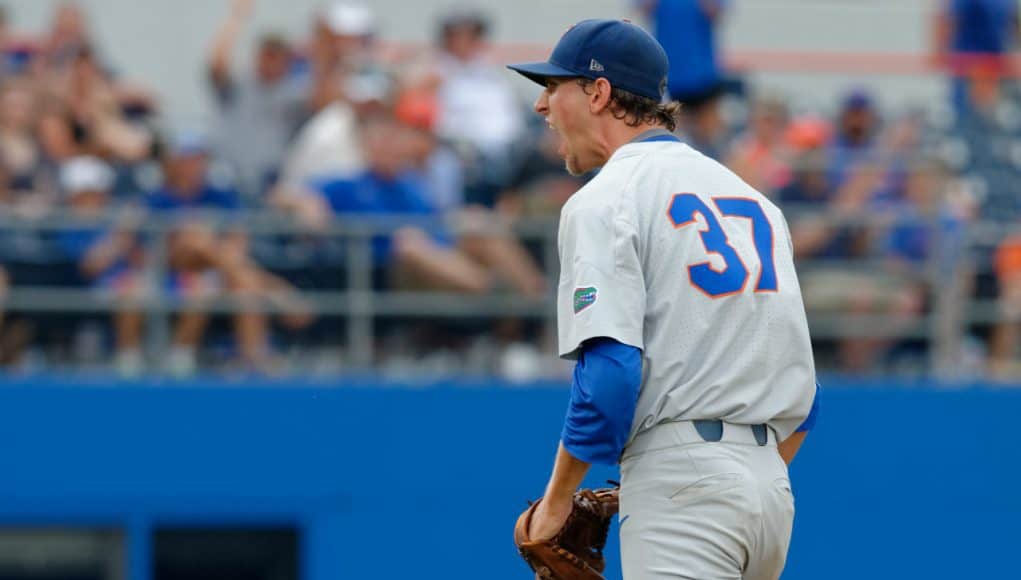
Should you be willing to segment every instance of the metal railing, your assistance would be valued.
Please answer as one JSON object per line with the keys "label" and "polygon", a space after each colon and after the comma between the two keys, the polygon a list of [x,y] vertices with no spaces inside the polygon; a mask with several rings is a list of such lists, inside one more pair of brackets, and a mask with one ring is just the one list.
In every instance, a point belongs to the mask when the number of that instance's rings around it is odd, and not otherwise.
{"label": "metal railing", "polygon": [[[427,291],[380,291],[373,288],[372,238],[409,226],[457,228],[444,220],[403,218],[399,222],[379,216],[338,217],[325,227],[309,228],[274,212],[252,210],[242,214],[213,212],[189,213],[189,217],[223,230],[240,228],[253,239],[262,236],[300,236],[310,243],[332,239],[343,240],[343,258],[333,266],[344,273],[346,289],[334,291],[301,290],[299,295],[316,315],[339,316],[346,318],[348,358],[355,368],[370,368],[374,359],[374,326],[377,318],[400,316],[443,318],[490,318],[509,317],[539,319],[555,322],[554,300],[537,300],[505,293],[482,295]],[[82,288],[19,285],[16,278],[4,303],[5,309],[30,313],[107,313],[128,307],[146,313],[146,348],[150,355],[167,351],[170,342],[169,319],[171,315],[197,307],[195,301],[166,292],[162,283],[168,273],[168,234],[181,226],[181,217],[154,215],[131,227],[144,241],[146,292],[126,305],[118,296]],[[118,211],[94,218],[85,219],[60,210],[32,220],[0,213],[0,235],[106,229],[115,227],[121,215]],[[541,267],[548,272],[556,270],[555,219],[541,219],[517,225],[513,231],[520,239],[538,241],[541,245]],[[257,306],[225,295],[201,302],[202,312],[224,314],[256,310],[268,313],[286,313],[286,307],[265,301]]]}
{"label": "metal railing", "polygon": [[[298,236],[306,243],[328,240],[340,241],[340,254],[333,265],[347,279],[342,290],[302,290],[301,296],[315,314],[346,318],[347,357],[353,368],[370,368],[376,359],[374,348],[377,322],[381,317],[464,318],[525,318],[545,321],[547,332],[554,332],[556,319],[554,295],[540,301],[502,292],[476,296],[450,292],[380,291],[373,288],[372,238],[412,224],[428,228],[440,225],[436,219],[402,220],[375,216],[339,218],[314,231],[274,212],[250,211],[242,214],[204,214],[199,218],[222,229],[241,226],[253,240],[268,236]],[[997,324],[1000,310],[996,300],[974,300],[965,279],[975,274],[974,252],[994,246],[1007,235],[1019,230],[1013,226],[986,222],[969,224],[960,249],[950,252],[933,251],[926,262],[909,273],[928,287],[930,308],[909,322],[893,326],[885,313],[808,312],[813,339],[832,340],[867,337],[907,338],[925,341],[929,346],[929,371],[951,376],[961,355],[961,342],[969,324]],[[146,312],[146,348],[151,356],[167,351],[170,339],[169,323],[171,315],[196,306],[193,302],[165,291],[162,283],[168,273],[167,234],[180,226],[180,218],[159,215],[147,217],[133,226],[145,246],[145,276],[152,290],[127,304],[116,297],[85,288],[19,285],[17,278],[3,304],[6,310],[30,313],[109,313],[128,307]],[[114,227],[120,214],[112,213],[97,219],[82,219],[63,211],[29,219],[0,212],[0,252],[4,251],[4,240],[18,235],[41,236],[55,232]],[[514,225],[513,232],[518,238],[539,246],[540,265],[555,282],[558,269],[555,217],[523,220]],[[826,265],[850,272],[880,269],[883,257],[834,262],[799,260],[799,272]],[[231,313],[254,307],[225,295],[202,303],[201,310],[212,313]],[[875,227],[874,216],[828,216],[833,227],[844,225]],[[257,308],[269,313],[283,312],[282,306],[266,303]],[[790,220],[796,220],[806,208],[786,208]],[[939,226],[932,222],[936,248],[942,246]]]}

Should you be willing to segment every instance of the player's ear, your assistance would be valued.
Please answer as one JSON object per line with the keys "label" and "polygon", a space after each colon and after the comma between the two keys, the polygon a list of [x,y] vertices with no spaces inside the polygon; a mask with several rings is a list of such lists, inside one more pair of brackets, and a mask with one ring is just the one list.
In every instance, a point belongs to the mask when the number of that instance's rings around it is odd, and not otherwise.
{"label": "player's ear", "polygon": [[590,109],[593,114],[598,114],[608,107],[611,101],[612,87],[607,79],[601,77],[592,82],[592,90],[589,94],[590,105]]}

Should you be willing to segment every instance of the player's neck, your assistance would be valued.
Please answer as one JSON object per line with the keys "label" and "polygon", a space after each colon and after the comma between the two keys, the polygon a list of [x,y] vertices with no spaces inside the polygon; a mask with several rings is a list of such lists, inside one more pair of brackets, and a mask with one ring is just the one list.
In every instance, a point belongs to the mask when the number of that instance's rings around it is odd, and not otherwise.
{"label": "player's neck", "polygon": [[642,123],[636,126],[632,126],[620,121],[609,124],[606,128],[603,137],[605,153],[605,161],[609,159],[617,149],[633,141],[639,136],[651,130],[658,129],[665,129],[662,125],[651,123]]}

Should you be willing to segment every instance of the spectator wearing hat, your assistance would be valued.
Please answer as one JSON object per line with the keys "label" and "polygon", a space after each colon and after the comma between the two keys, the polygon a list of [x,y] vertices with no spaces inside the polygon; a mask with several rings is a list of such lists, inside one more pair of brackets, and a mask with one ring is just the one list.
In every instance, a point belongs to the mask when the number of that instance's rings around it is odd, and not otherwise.
{"label": "spectator wearing hat", "polygon": [[861,89],[856,89],[848,94],[844,99],[838,119],[835,140],[838,147],[854,150],[863,150],[873,145],[879,129],[879,120],[874,101],[869,93]]}
{"label": "spectator wearing hat", "polygon": [[148,200],[149,207],[157,211],[170,210],[209,210],[229,212],[241,208],[241,197],[238,191],[230,187],[214,185],[210,179],[210,164],[211,146],[209,140],[202,134],[194,132],[181,132],[173,138],[169,145],[164,167],[164,186],[150,194]]}
{"label": "spectator wearing hat", "polygon": [[440,52],[432,70],[437,95],[438,111],[436,131],[439,137],[455,146],[466,161],[466,193],[468,202],[493,208],[502,189],[510,183],[519,155],[516,146],[524,134],[523,109],[502,68],[491,62],[488,56],[489,21],[483,14],[469,11],[451,12],[442,19],[439,28]]}
{"label": "spectator wearing hat", "polygon": [[458,248],[469,256],[472,260],[493,272],[501,272],[514,287],[526,295],[539,297],[545,289],[545,280],[534,261],[509,229],[505,216],[498,212],[477,205],[465,204],[462,168],[455,153],[435,135],[437,108],[434,96],[425,91],[408,90],[397,101],[395,116],[404,127],[411,166],[422,175],[427,201],[437,213],[448,216],[458,224]]}
{"label": "spectator wearing hat", "polygon": [[[389,115],[379,115],[365,120],[363,145],[369,169],[354,178],[315,184],[305,194],[282,196],[276,200],[278,206],[295,213],[311,228],[323,225],[329,216],[352,216],[367,215],[382,217],[399,226],[392,234],[372,238],[373,261],[377,271],[402,283],[416,287],[478,294],[490,291],[500,276],[524,294],[535,297],[543,295],[545,282],[530,261],[522,262],[516,258],[529,259],[511,237],[490,233],[484,236],[476,234],[468,239],[488,240],[483,249],[489,254],[472,254],[472,244],[458,239],[439,222],[443,215],[430,201],[427,181],[414,166],[419,153],[413,129]],[[435,223],[423,225],[430,217]]]}
{"label": "spectator wearing hat", "polygon": [[59,243],[66,256],[76,263],[84,283],[105,295],[116,299],[117,309],[114,313],[115,347],[115,369],[124,376],[138,376],[144,368],[141,350],[143,316],[138,303],[144,292],[142,272],[143,256],[135,230],[135,220],[128,214],[116,223],[110,224],[109,214],[114,172],[106,163],[96,157],[74,157],[62,164],[59,174],[61,188],[66,196],[66,204],[73,217],[87,223],[81,227],[63,231],[59,234]]}
{"label": "spectator wearing hat", "polygon": [[220,121],[215,141],[218,156],[229,162],[237,173],[240,185],[246,193],[260,194],[274,181],[289,143],[300,125],[310,115],[308,79],[304,77],[292,75],[293,54],[289,44],[281,35],[265,34],[259,42],[252,77],[238,79],[232,71],[232,52],[238,36],[251,15],[253,0],[234,0],[228,17],[214,39],[207,66],[209,82],[219,111]]}
{"label": "spectator wearing hat", "polygon": [[878,149],[880,129],[880,120],[873,100],[870,94],[860,89],[851,92],[845,97],[836,121],[835,131],[830,147],[830,161],[829,178],[833,187],[840,187],[851,175],[855,168],[866,163],[873,165],[881,161],[878,157]]}
{"label": "spectator wearing hat", "polygon": [[359,142],[358,123],[360,117],[377,109],[390,98],[392,81],[388,72],[377,60],[375,48],[375,21],[371,10],[364,4],[338,1],[317,15],[308,60],[311,67],[312,103],[315,113],[300,129],[287,153],[282,167],[280,183],[286,188],[300,187],[311,181],[350,178],[364,170],[365,166]]}
{"label": "spectator wearing hat", "polygon": [[886,203],[899,201],[903,194],[908,165],[918,148],[922,130],[920,116],[908,115],[883,124],[871,95],[861,90],[856,90],[847,95],[837,119],[835,133],[829,149],[830,163],[828,177],[833,188],[837,190],[853,180],[857,185],[872,181],[872,191],[864,192],[861,201],[864,207],[875,209]]}
{"label": "spectator wearing hat", "polygon": [[462,210],[464,205],[464,172],[459,158],[453,149],[441,141],[436,133],[436,125],[438,113],[438,104],[434,94],[427,90],[407,89],[398,97],[394,111],[395,118],[408,130],[405,131],[411,163],[424,177],[428,203],[439,212],[444,213]]}
{"label": "spectator wearing hat", "polygon": [[331,4],[317,15],[309,55],[313,76],[313,105],[316,111],[340,99],[352,104],[361,113],[364,108],[374,108],[390,96],[393,82],[387,66],[380,61],[376,42],[376,19],[370,7],[362,2],[340,1]]}
{"label": "spectator wearing hat", "polygon": [[294,210],[311,226],[331,216],[372,215],[386,217],[394,222],[407,224],[389,235],[379,235],[372,239],[373,262],[376,269],[388,275],[398,270],[407,272],[425,286],[469,292],[482,292],[489,288],[489,277],[455,249],[453,237],[440,225],[428,228],[405,223],[417,219],[434,217],[438,219],[440,215],[430,203],[421,175],[410,168],[411,158],[407,133],[390,115],[367,118],[363,130],[363,146],[368,168],[354,177],[314,184],[308,194],[281,199],[283,207]]}
{"label": "spectator wearing hat", "polygon": [[317,29],[318,39],[326,43],[325,47],[330,53],[330,57],[338,60],[340,65],[352,71],[357,69],[372,58],[365,53],[372,50],[371,46],[376,26],[375,17],[371,9],[363,2],[339,1],[332,3],[317,15]]}
{"label": "spectator wearing hat", "polygon": [[267,370],[270,366],[266,316],[260,312],[262,303],[267,301],[284,310],[281,320],[291,328],[301,327],[309,323],[309,315],[289,284],[267,272],[251,260],[248,253],[248,240],[239,220],[240,196],[236,190],[216,186],[208,179],[209,150],[204,138],[194,134],[182,134],[172,145],[165,163],[165,184],[147,196],[147,206],[152,213],[176,223],[168,238],[168,258],[170,267],[169,290],[186,298],[195,307],[179,316],[174,333],[174,348],[168,360],[169,370],[175,375],[187,375],[193,373],[197,364],[195,353],[204,333],[209,317],[200,309],[203,302],[224,292],[241,303],[241,310],[234,315],[235,335],[242,363],[255,370]]}

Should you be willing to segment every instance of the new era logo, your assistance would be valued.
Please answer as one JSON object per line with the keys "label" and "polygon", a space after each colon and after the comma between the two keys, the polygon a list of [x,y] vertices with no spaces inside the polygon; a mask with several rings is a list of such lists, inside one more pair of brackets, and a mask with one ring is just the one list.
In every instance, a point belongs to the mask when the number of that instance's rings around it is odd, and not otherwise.
{"label": "new era logo", "polygon": [[603,72],[605,67],[598,61],[594,59],[591,59],[589,69],[590,71]]}

